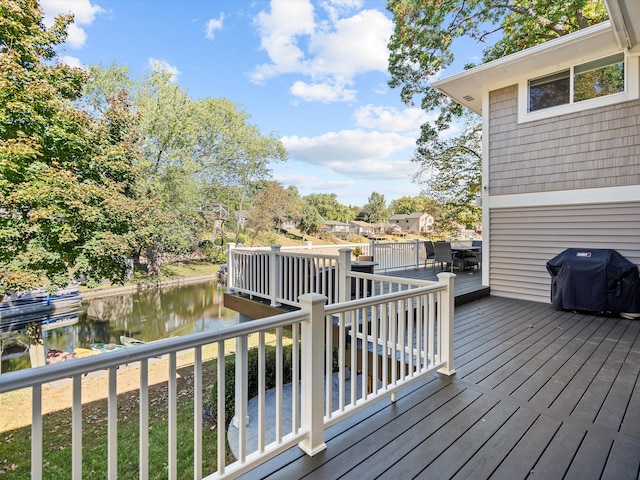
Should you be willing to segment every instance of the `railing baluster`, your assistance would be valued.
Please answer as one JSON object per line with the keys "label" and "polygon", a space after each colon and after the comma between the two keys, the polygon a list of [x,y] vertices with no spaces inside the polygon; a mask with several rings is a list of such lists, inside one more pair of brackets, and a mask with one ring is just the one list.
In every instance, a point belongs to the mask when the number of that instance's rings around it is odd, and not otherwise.
{"label": "railing baluster", "polygon": [[43,463],[42,448],[42,385],[39,383],[32,387],[32,415],[31,438],[31,478],[36,479],[42,478]]}
{"label": "railing baluster", "polygon": [[265,406],[266,384],[266,362],[265,360],[266,356],[265,335],[263,331],[258,334],[258,451],[263,454],[265,446],[266,425]]}
{"label": "railing baluster", "polygon": [[[297,434],[299,430],[299,411],[297,407],[299,404],[299,388],[300,368],[299,364],[300,358],[299,333],[299,323],[294,323],[292,327],[292,387],[292,402],[291,407],[292,433]],[[328,322],[328,323],[330,327],[330,322]]]}
{"label": "railing baluster", "polygon": [[194,480],[202,478],[202,449],[203,445],[202,436],[203,420],[202,422],[203,406],[203,369],[202,346],[198,346],[194,348],[194,422],[193,430],[194,446]]}
{"label": "railing baluster", "polygon": [[217,470],[219,474],[224,474],[226,467],[226,431],[225,427],[226,423],[225,414],[225,386],[226,382],[225,373],[225,351],[224,340],[217,342],[217,393],[217,400],[217,408],[216,417],[217,423],[216,427],[217,437]]}
{"label": "railing baluster", "polygon": [[168,391],[168,479],[177,479],[178,468],[177,467],[177,376],[176,353],[172,352],[169,356],[169,368]]}
{"label": "railing baluster", "polygon": [[283,435],[283,361],[284,363],[283,352],[282,335],[283,331],[281,326],[276,329],[276,356],[275,360],[276,366],[276,409],[275,407],[276,413],[276,442],[281,443]]}
{"label": "railing baluster", "polygon": [[148,360],[144,359],[140,361],[140,379],[139,402],[139,475],[140,480],[147,480],[149,477],[149,404],[148,381]]}
{"label": "railing baluster", "polygon": [[118,478],[117,463],[117,382],[117,367],[113,366],[108,369],[109,378],[108,399],[108,413],[107,417],[108,423],[108,478],[111,480],[115,480]]}
{"label": "railing baluster", "polygon": [[74,375],[72,382],[72,468],[72,479],[82,479],[82,391],[82,379],[81,375]]}

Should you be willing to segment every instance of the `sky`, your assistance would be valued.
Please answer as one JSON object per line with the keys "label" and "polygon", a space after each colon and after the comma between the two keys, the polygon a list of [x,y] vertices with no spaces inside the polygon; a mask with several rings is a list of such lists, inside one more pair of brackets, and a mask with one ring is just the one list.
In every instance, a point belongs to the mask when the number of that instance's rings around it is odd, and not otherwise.
{"label": "sky", "polygon": [[[49,25],[56,15],[71,12],[76,16],[66,42],[58,50],[61,60],[75,66],[119,64],[127,66],[134,77],[158,68],[171,72],[175,81],[194,98],[226,98],[239,105],[250,117],[249,121],[266,134],[273,132],[281,139],[289,154],[288,162],[272,164],[273,178],[285,187],[294,185],[303,197],[312,193],[335,193],[340,204],[363,207],[373,191],[382,194],[388,203],[403,196],[419,196],[422,188],[411,179],[418,166],[411,162],[420,125],[436,115],[401,103],[399,89],[388,88],[388,41],[393,31],[393,23],[385,1],[365,0],[39,0],[45,14],[45,25]],[[482,48],[468,44],[461,47],[455,64],[440,76],[458,73],[464,64],[477,61]]]}

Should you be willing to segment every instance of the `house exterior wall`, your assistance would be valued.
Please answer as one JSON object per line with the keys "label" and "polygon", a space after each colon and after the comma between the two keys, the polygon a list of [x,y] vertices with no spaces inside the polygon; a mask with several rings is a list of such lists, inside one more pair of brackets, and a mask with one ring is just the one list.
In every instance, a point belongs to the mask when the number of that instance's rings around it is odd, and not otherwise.
{"label": "house exterior wall", "polygon": [[546,302],[550,301],[550,277],[546,270],[546,262],[567,248],[613,248],[633,263],[640,264],[640,100],[632,101],[525,123],[517,124],[517,99],[518,89],[515,85],[489,92],[484,117],[486,126],[484,184],[486,188],[483,200],[486,231],[485,246],[489,251],[484,256],[483,283],[490,285],[492,295]]}
{"label": "house exterior wall", "polygon": [[549,302],[551,278],[546,269],[546,262],[567,248],[598,248],[615,249],[633,263],[640,265],[640,199],[634,202],[577,204],[573,205],[548,205],[489,209],[490,234],[488,241],[490,251],[489,260],[491,295],[545,302]]}
{"label": "house exterior wall", "polygon": [[633,101],[521,124],[517,124],[517,85],[490,92],[489,135],[489,171],[488,186],[491,195],[517,194],[634,185],[640,185],[640,128],[638,120],[640,109],[640,100]]}

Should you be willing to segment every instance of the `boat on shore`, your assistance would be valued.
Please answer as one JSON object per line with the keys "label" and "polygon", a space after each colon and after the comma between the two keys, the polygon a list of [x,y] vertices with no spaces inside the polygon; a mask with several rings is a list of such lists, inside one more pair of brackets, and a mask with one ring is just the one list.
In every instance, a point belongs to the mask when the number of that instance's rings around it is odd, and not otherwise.
{"label": "boat on shore", "polygon": [[131,337],[123,335],[121,336],[120,337],[120,343],[126,347],[132,347],[146,344],[147,342]]}
{"label": "boat on shore", "polygon": [[59,310],[67,309],[79,306],[82,300],[78,286],[69,286],[54,293],[50,293],[43,287],[35,289],[16,295],[5,295],[5,299],[0,304],[0,321],[15,317],[42,314]]}

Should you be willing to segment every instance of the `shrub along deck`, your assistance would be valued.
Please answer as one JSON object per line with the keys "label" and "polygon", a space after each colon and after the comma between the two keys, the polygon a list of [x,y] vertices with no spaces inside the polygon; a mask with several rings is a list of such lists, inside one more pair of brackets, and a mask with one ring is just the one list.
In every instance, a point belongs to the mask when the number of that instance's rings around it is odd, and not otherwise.
{"label": "shrub along deck", "polygon": [[305,456],[299,448],[291,449],[252,471],[243,478],[475,478],[502,478],[583,479],[596,478],[637,479],[640,469],[640,321],[629,320],[554,310],[550,305],[495,297],[489,297],[455,308],[455,375],[436,377],[409,387],[399,394],[396,402],[383,401],[326,431],[327,449],[313,457]]}

